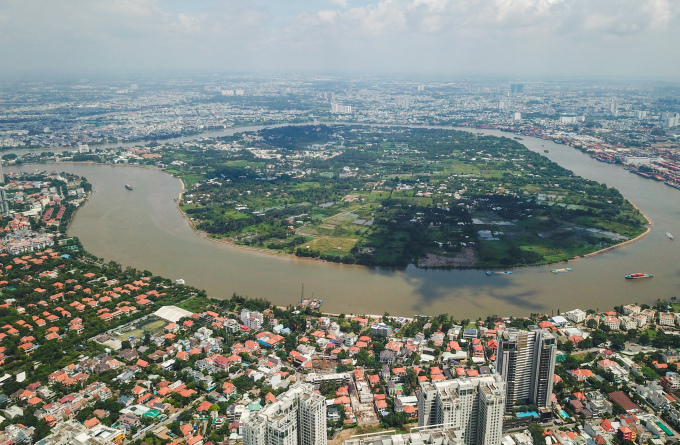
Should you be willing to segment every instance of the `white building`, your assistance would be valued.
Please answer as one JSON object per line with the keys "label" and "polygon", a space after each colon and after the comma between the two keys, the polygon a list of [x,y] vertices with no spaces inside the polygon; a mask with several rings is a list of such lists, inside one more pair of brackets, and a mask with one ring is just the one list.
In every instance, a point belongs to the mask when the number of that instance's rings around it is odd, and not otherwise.
{"label": "white building", "polygon": [[386,337],[390,336],[392,333],[392,329],[390,326],[383,323],[376,322],[371,325],[371,335],[374,335]]}
{"label": "white building", "polygon": [[673,326],[675,323],[675,318],[673,313],[663,312],[659,312],[659,323],[657,324],[664,326]]}
{"label": "white building", "polygon": [[655,318],[656,312],[654,309],[645,309],[640,312],[640,315],[642,315],[646,317],[647,321],[647,323],[653,323]]}
{"label": "white building", "polygon": [[633,318],[637,321],[638,328],[644,327],[648,322],[647,316],[639,314],[632,317]]}
{"label": "white building", "polygon": [[251,329],[260,329],[264,322],[264,318],[263,314],[257,311],[251,311],[244,308],[240,314],[240,319],[243,324],[247,327]]}
{"label": "white building", "polygon": [[637,305],[629,304],[624,306],[623,307],[623,311],[625,315],[638,314],[641,312],[641,307]]}
{"label": "white building", "polygon": [[505,385],[500,376],[496,374],[488,376],[431,382],[421,382],[421,390],[418,394],[419,402],[419,426],[436,425],[444,424],[463,432],[463,444],[470,445],[482,444],[489,445],[500,445],[502,440],[502,426],[505,409]]}
{"label": "white building", "polygon": [[585,116],[581,115],[582,116],[561,116],[558,121],[562,124],[572,124],[585,121]]}
{"label": "white building", "polygon": [[251,413],[244,421],[243,436],[243,445],[327,445],[326,415],[326,402],[324,397],[314,391],[314,385],[298,382],[285,393],[279,396],[276,402],[267,406],[260,411]]}
{"label": "white building", "polygon": [[626,330],[633,329],[637,329],[638,327],[638,322],[635,318],[627,316],[621,316],[623,317],[619,317],[620,327],[622,329]]}
{"label": "white building", "polygon": [[615,330],[619,330],[620,328],[620,323],[618,318],[616,317],[609,316],[605,316],[603,320],[604,324],[610,328],[608,329]]}
{"label": "white building", "polygon": [[572,322],[577,324],[582,322],[585,321],[587,314],[583,311],[579,309],[574,309],[574,310],[564,313],[563,315]]}
{"label": "white building", "polygon": [[352,107],[350,106],[345,106],[334,102],[332,103],[331,104],[331,111],[332,113],[343,114],[351,114],[352,112]]}

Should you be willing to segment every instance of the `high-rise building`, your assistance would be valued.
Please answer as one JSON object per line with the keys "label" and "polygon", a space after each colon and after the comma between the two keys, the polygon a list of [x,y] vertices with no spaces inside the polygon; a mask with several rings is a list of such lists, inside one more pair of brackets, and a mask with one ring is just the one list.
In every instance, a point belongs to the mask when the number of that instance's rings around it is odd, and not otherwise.
{"label": "high-rise building", "polygon": [[501,376],[506,385],[506,411],[510,413],[515,405],[534,404],[541,408],[550,407],[552,393],[556,356],[556,339],[554,335],[533,325],[528,331],[511,328],[504,332],[499,340],[497,355],[496,370]]}
{"label": "high-rise building", "polygon": [[511,84],[511,93],[514,94],[520,94],[524,92],[524,85],[522,84],[515,83]]}
{"label": "high-rise building", "polygon": [[9,212],[9,208],[7,200],[6,190],[2,187],[0,187],[0,214],[3,215],[7,215]]}
{"label": "high-rise building", "polygon": [[503,417],[505,410],[505,384],[498,374],[488,376],[432,382],[422,382],[418,391],[419,411],[419,426],[440,425],[460,430],[462,435],[462,442],[466,445],[501,445]]}
{"label": "high-rise building", "polygon": [[324,397],[314,391],[314,385],[300,382],[294,385],[285,393],[280,395],[277,401],[267,406],[260,411],[251,413],[244,422],[243,435],[244,445],[327,445],[326,416],[326,402]]}
{"label": "high-rise building", "polygon": [[335,102],[331,102],[331,113],[347,114],[351,114],[352,112],[352,108],[351,106],[347,106],[341,105]]}

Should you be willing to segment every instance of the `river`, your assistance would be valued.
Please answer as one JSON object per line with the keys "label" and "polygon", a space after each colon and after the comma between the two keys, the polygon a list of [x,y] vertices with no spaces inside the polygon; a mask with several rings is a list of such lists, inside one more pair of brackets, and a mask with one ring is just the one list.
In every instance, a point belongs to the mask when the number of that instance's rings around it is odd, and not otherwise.
{"label": "river", "polygon": [[[305,296],[324,299],[323,311],[332,312],[405,315],[449,313],[460,319],[488,316],[527,315],[532,312],[555,313],[575,308],[606,309],[618,304],[651,302],[676,296],[680,281],[678,241],[670,241],[665,235],[666,230],[680,236],[680,192],[659,182],[643,179],[616,166],[599,162],[571,147],[524,136],[522,144],[580,175],[617,188],[653,222],[651,233],[637,242],[592,257],[568,262],[574,271],[566,274],[551,274],[550,266],[515,269],[512,275],[488,277],[478,270],[452,271],[422,270],[412,266],[400,271],[378,269],[321,262],[248,250],[210,241],[194,231],[178,210],[174,201],[182,190],[177,178],[157,170],[123,166],[84,164],[53,164],[46,166],[20,166],[22,170],[32,171],[36,168],[69,172],[84,176],[92,183],[94,192],[88,203],[76,213],[68,234],[78,236],[87,250],[100,257],[171,278],[183,278],[189,284],[206,290],[210,296],[225,298],[234,292],[251,297],[261,297],[282,305],[295,303],[300,297],[301,285],[305,284]],[[631,272],[652,272],[655,278],[644,280],[625,280],[624,275]],[[474,132],[511,137],[508,133],[467,129]],[[123,189],[126,182],[134,186],[133,192]]]}

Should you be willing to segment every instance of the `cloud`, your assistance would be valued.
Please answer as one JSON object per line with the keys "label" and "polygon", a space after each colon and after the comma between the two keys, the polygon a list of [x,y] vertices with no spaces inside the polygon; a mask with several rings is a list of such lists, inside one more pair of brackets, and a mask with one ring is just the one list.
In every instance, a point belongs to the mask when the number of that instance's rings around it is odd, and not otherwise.
{"label": "cloud", "polygon": [[634,75],[663,76],[680,72],[680,51],[675,43],[680,37],[680,2],[673,0],[465,0],[330,0],[326,2],[292,1],[283,9],[272,0],[216,0],[188,9],[176,6],[171,11],[162,0],[62,0],[58,2],[24,1],[0,3],[0,72],[106,70],[119,69],[135,70],[168,69],[305,71],[404,72],[445,75],[481,74],[494,75]]}

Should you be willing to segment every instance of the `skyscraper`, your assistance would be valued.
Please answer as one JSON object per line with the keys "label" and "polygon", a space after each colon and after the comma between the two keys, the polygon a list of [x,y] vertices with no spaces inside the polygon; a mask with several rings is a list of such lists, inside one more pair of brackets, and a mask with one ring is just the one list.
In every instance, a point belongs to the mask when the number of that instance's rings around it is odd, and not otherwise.
{"label": "skyscraper", "polygon": [[278,400],[258,412],[251,413],[244,423],[243,438],[245,445],[327,445],[326,418],[326,405],[325,398],[314,391],[314,385],[299,382],[295,384],[285,393],[280,395]]}
{"label": "skyscraper", "polygon": [[512,85],[511,83],[511,93],[514,94],[520,94],[524,92],[524,85],[522,84],[513,83]]}
{"label": "skyscraper", "polygon": [[4,188],[5,187],[0,187],[0,214],[4,216],[8,214],[9,213],[9,209],[8,205],[6,192]]}
{"label": "skyscraper", "polygon": [[505,385],[500,376],[496,375],[432,382],[422,382],[418,393],[419,407],[419,426],[434,425],[443,425],[447,427],[459,429],[462,433],[463,443],[467,445],[500,445],[502,438],[502,426],[505,407]]}
{"label": "skyscraper", "polygon": [[506,331],[499,340],[496,368],[506,384],[507,393],[506,398],[506,412],[511,412],[516,405],[535,404],[541,408],[550,407],[552,392],[556,355],[556,336],[534,325],[527,331],[511,328]]}

